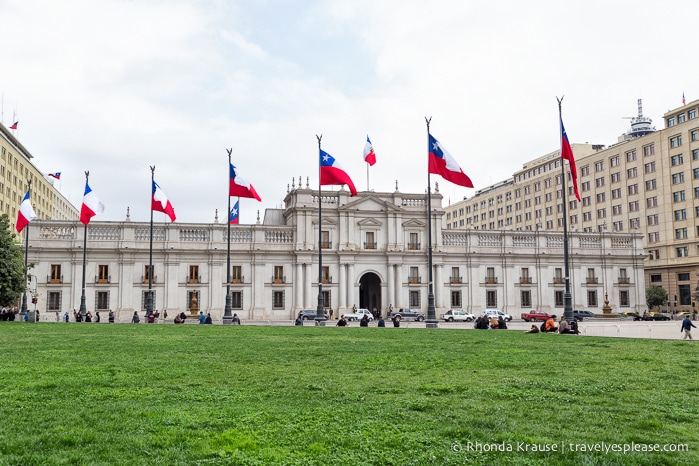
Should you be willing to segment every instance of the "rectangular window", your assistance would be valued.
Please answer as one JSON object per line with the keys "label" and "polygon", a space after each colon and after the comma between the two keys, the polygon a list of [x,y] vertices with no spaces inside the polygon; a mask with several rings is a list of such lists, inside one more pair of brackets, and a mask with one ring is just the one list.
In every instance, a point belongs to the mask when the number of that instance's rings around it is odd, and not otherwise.
{"label": "rectangular window", "polygon": [[688,247],[686,246],[682,247],[677,247],[676,250],[676,257],[680,258],[683,257],[688,257]]}
{"label": "rectangular window", "polygon": [[605,181],[604,177],[600,177],[595,180],[596,186],[598,188],[602,187],[605,185]]}
{"label": "rectangular window", "polygon": [[679,228],[675,229],[675,238],[678,239],[686,239],[688,238],[688,234],[687,229],[686,227],[682,228]]}
{"label": "rectangular window", "polygon": [[242,291],[232,291],[231,294],[231,308],[234,309],[242,309],[242,299],[243,295]]}
{"label": "rectangular window", "polygon": [[330,249],[332,246],[330,240],[330,232],[328,231],[321,231],[321,235],[320,242],[321,249]]}
{"label": "rectangular window", "polygon": [[688,273],[679,273],[677,274],[678,278],[678,281],[689,281],[690,279],[690,274]]}
{"label": "rectangular window", "polygon": [[330,275],[330,267],[328,266],[323,266],[322,269],[322,283],[326,284],[328,283],[332,283],[332,278]]}
{"label": "rectangular window", "polygon": [[[142,293],[141,306],[141,311],[145,311],[147,307],[147,303],[149,292],[148,290],[144,290]],[[157,309],[156,300],[157,295],[156,290],[150,290],[153,309]]]}
{"label": "rectangular window", "polygon": [[102,311],[109,310],[109,291],[97,291],[96,294],[96,298],[95,309]]}
{"label": "rectangular window", "polygon": [[462,306],[462,295],[461,291],[457,290],[453,290],[452,292],[451,290],[451,307],[454,308],[461,308]]}
{"label": "rectangular window", "polygon": [[690,120],[693,119],[697,117],[697,110],[695,109],[693,109],[688,111],[688,117]]}
{"label": "rectangular window", "polygon": [[200,294],[198,290],[187,291],[187,308],[191,314],[195,314],[201,309]]}
{"label": "rectangular window", "polygon": [[647,208],[650,208],[657,207],[658,203],[657,202],[657,196],[653,196],[646,199]]}
{"label": "rectangular window", "polygon": [[628,194],[631,195],[638,194],[638,185],[636,184],[631,184],[633,185],[628,185]]}
{"label": "rectangular window", "polygon": [[650,144],[645,146],[644,145],[643,150],[644,156],[647,156],[654,155],[654,144]]}
{"label": "rectangular window", "polygon": [[330,309],[332,308],[331,295],[331,291],[329,290],[323,290],[322,294],[323,306],[324,309]]}
{"label": "rectangular window", "polygon": [[486,307],[489,308],[496,308],[497,306],[497,291],[493,290],[486,290]]}
{"label": "rectangular window", "polygon": [[685,191],[683,190],[681,191],[679,191],[673,192],[673,202],[680,202],[685,200]]}
{"label": "rectangular window", "polygon": [[612,184],[617,183],[621,181],[621,176],[620,172],[616,172],[611,174],[611,182]]}
{"label": "rectangular window", "polygon": [[521,291],[521,307],[524,308],[530,308],[531,306],[531,291],[529,290],[525,290]]}
{"label": "rectangular window", "polygon": [[668,117],[667,120],[667,127],[670,127],[675,126],[675,118],[673,117]]}
{"label": "rectangular window", "polygon": [[675,184],[681,183],[684,182],[684,174],[685,173],[681,172],[672,175],[672,183]]}
{"label": "rectangular window", "polygon": [[50,283],[62,283],[61,265],[59,264],[51,264],[50,269]]}
{"label": "rectangular window", "polygon": [[605,202],[605,200],[606,196],[604,192],[600,193],[599,192],[596,196],[596,202],[599,203]]}
{"label": "rectangular window", "polygon": [[233,265],[231,269],[231,283],[243,283],[242,270],[242,266],[238,265]]}
{"label": "rectangular window", "polygon": [[418,233],[410,233],[409,236],[408,250],[419,250],[420,248],[420,244],[418,240]]}
{"label": "rectangular window", "polygon": [[654,274],[650,276],[650,281],[653,283],[657,283],[662,282],[662,276],[658,274]]}
{"label": "rectangular window", "polygon": [[375,232],[366,232],[365,235],[365,249],[376,249]]}
{"label": "rectangular window", "polygon": [[682,285],[678,285],[679,297],[679,304],[683,306],[687,306],[691,305],[691,289],[690,285],[684,284]]}
{"label": "rectangular window", "polygon": [[108,283],[110,282],[109,271],[109,266],[107,265],[98,265],[98,278],[97,282],[100,283]]}
{"label": "rectangular window", "polygon": [[583,192],[591,190],[590,189],[590,182],[588,181],[581,183],[581,187]]}
{"label": "rectangular window", "polygon": [[452,267],[451,269],[451,273],[450,282],[453,283],[461,283],[462,281],[462,277],[461,279],[459,267]]}
{"label": "rectangular window", "polygon": [[644,166],[644,170],[646,174],[652,173],[656,171],[655,163],[654,161],[652,162],[646,163]]}
{"label": "rectangular window", "polygon": [[677,221],[681,220],[685,220],[687,218],[686,215],[686,209],[680,209],[674,211],[674,219]]}
{"label": "rectangular window", "polygon": [[419,273],[419,268],[417,267],[410,267],[409,272],[409,283],[413,284],[420,283],[421,283]]}
{"label": "rectangular window", "polygon": [[660,241],[659,232],[649,232],[648,235],[648,242],[651,243],[655,243]]}
{"label": "rectangular window", "polygon": [[283,266],[274,266],[274,268],[273,283],[278,284],[285,283],[284,268]]}
{"label": "rectangular window", "polygon": [[598,172],[603,171],[604,169],[604,165],[603,161],[597,161],[599,162],[595,162],[595,171]]}
{"label": "rectangular window", "polygon": [[590,307],[594,308],[598,306],[597,299],[597,291],[595,290],[589,290],[588,289],[587,294],[588,307]]}
{"label": "rectangular window", "polygon": [[629,291],[627,290],[620,290],[619,293],[619,303],[620,307],[628,307],[630,306],[629,295]]}
{"label": "rectangular window", "polygon": [[285,296],[284,291],[279,290],[281,291],[273,291],[273,309],[284,309],[285,307]]}
{"label": "rectangular window", "polygon": [[200,283],[199,270],[199,269],[198,265],[189,265],[189,270],[188,283]]}
{"label": "rectangular window", "polygon": [[656,225],[659,223],[659,218],[658,214],[655,214],[647,216],[647,223],[649,226]]}
{"label": "rectangular window", "polygon": [[[150,265],[144,265],[144,268],[143,283],[149,283],[149,281],[153,283],[157,280],[155,280],[155,274],[151,272],[154,272],[154,266],[151,267]],[[151,274],[152,274],[152,278],[151,279]]]}
{"label": "rectangular window", "polygon": [[622,206],[620,205],[615,205],[612,207],[613,211],[613,215],[621,215],[622,213]]}
{"label": "rectangular window", "polygon": [[421,308],[421,300],[420,291],[418,290],[410,290],[409,293],[409,304],[411,308]]}
{"label": "rectangular window", "polygon": [[620,162],[618,154],[617,156],[610,157],[609,161],[610,167],[614,167],[618,166]]}
{"label": "rectangular window", "polygon": [[564,292],[562,291],[556,290],[555,292],[554,290],[554,295],[555,307],[563,307],[564,305]]}
{"label": "rectangular window", "polygon": [[61,311],[61,291],[48,291],[48,310],[53,311]]}
{"label": "rectangular window", "polygon": [[650,180],[647,180],[645,183],[645,187],[646,191],[655,190],[657,186],[656,180],[654,179]]}
{"label": "rectangular window", "polygon": [[612,199],[617,199],[621,198],[621,188],[616,188],[618,189],[613,189],[611,192]]}
{"label": "rectangular window", "polygon": [[673,148],[680,147],[682,144],[682,137],[683,136],[680,135],[670,138],[670,147]]}

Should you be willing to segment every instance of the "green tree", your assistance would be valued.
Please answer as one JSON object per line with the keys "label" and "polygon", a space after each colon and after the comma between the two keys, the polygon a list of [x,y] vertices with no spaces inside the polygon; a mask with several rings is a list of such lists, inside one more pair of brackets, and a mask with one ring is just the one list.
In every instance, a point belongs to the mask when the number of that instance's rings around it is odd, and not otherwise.
{"label": "green tree", "polygon": [[666,300],[666,292],[663,287],[653,285],[646,289],[646,298],[647,304],[651,309],[656,306],[660,306],[664,304]]}
{"label": "green tree", "polygon": [[26,273],[23,262],[23,255],[21,245],[16,239],[14,233],[11,232],[9,218],[6,214],[0,215],[0,305],[13,305],[26,289]]}

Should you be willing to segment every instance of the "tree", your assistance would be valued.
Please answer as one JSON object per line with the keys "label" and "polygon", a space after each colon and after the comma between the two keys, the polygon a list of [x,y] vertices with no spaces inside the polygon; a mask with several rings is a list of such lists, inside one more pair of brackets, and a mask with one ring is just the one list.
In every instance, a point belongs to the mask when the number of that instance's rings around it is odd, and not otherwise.
{"label": "tree", "polygon": [[666,291],[662,287],[653,285],[646,289],[646,298],[647,304],[651,309],[656,306],[662,306],[666,301]]}
{"label": "tree", "polygon": [[0,306],[9,306],[16,302],[26,289],[26,272],[23,262],[23,255],[21,245],[16,239],[14,233],[11,232],[9,218],[6,213],[0,216]]}

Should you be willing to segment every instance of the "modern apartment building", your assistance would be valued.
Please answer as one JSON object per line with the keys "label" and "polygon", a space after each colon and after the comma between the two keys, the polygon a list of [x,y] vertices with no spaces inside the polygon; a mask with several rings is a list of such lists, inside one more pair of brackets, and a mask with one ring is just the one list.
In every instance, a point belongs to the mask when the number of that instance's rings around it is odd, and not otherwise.
{"label": "modern apartment building", "polygon": [[[658,130],[651,126],[651,120],[643,116],[639,103],[639,115],[631,120],[631,129],[610,146],[583,144],[573,144],[577,164],[581,202],[576,201],[572,185],[567,180],[568,226],[571,232],[598,233],[602,236],[610,232],[635,232],[643,234],[645,285],[661,285],[668,293],[669,308],[690,312],[698,305],[699,261],[699,104],[699,99],[667,112],[663,117],[665,128]],[[478,191],[475,195],[448,207],[445,214],[445,229],[456,229],[535,231],[559,231],[563,230],[562,179],[560,149],[527,163],[509,179]],[[567,166],[564,175],[570,179]]]}
{"label": "modern apartment building", "polygon": [[9,216],[13,231],[19,207],[28,189],[28,181],[32,180],[30,198],[36,214],[39,219],[73,220],[79,218],[79,212],[44,176],[32,162],[32,155],[12,134],[4,125],[0,124],[0,214],[5,213]]}

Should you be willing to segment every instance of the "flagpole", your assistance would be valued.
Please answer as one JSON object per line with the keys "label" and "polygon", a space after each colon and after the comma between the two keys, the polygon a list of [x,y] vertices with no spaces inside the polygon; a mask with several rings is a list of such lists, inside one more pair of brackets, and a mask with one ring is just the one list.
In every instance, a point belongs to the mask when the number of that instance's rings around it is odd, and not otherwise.
{"label": "flagpole", "polygon": [[[153,206],[151,205],[150,214],[150,227],[149,258],[148,281],[148,290],[146,298],[146,317],[150,315],[153,310],[152,282],[153,278],[152,256],[153,254]],[[152,191],[154,180],[154,176],[155,166],[150,166],[152,178],[151,179],[151,204],[152,204]]]}
{"label": "flagpole", "polygon": [[[563,216],[564,244],[564,274],[565,280],[564,303],[564,319],[567,321],[573,321],[572,296],[570,290],[569,259],[569,246],[567,221],[566,181],[564,160],[561,156],[562,188]],[[557,96],[559,115],[559,136],[561,140],[561,152],[562,150],[563,137],[562,116],[562,102],[564,95],[559,99]]]}
{"label": "flagpole", "polygon": [[[315,321],[317,326],[325,326],[324,318],[324,314],[322,290],[322,205],[321,186],[320,159],[319,161],[319,180],[318,203],[319,208],[318,210],[319,214],[318,221],[318,242],[319,258],[318,281],[318,298]],[[316,135],[318,143],[319,153],[320,155],[322,134],[320,136]]]}
{"label": "flagpole", "polygon": [[366,163],[367,177],[367,191],[371,190],[370,189],[369,178],[369,167],[370,167],[369,163]]}
{"label": "flagpole", "polygon": [[227,273],[225,305],[223,319],[223,325],[230,325],[232,322],[232,302],[230,287],[231,277],[230,246],[231,226],[230,211],[231,207],[230,185],[230,171],[232,148],[231,149],[227,149],[229,165],[229,186],[227,224],[228,222],[227,231],[228,232],[227,239]]}
{"label": "flagpole", "polygon": [[[434,292],[433,287],[433,268],[431,220],[431,185],[429,165],[429,155],[428,158],[428,171],[427,206],[428,242],[428,310],[426,322],[426,328],[438,328],[438,321],[436,320]],[[428,155],[429,153],[429,141],[431,117],[429,118],[425,117],[427,127],[428,139]]]}
{"label": "flagpole", "polygon": [[[21,315],[27,315],[27,298],[26,294],[27,284],[29,282],[28,265],[28,245],[30,221],[25,227],[25,241],[24,264],[25,284],[23,296],[22,298]],[[28,180],[28,195],[30,200],[31,192],[31,180]]]}
{"label": "flagpole", "polygon": [[[82,289],[80,307],[80,313],[82,317],[82,322],[85,322],[86,312],[86,298],[85,294],[86,284],[86,248],[87,232],[88,226],[86,223],[84,226],[83,257],[82,272]],[[86,186],[88,185],[89,171],[85,171],[86,181]]]}

